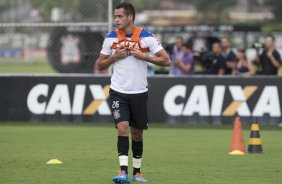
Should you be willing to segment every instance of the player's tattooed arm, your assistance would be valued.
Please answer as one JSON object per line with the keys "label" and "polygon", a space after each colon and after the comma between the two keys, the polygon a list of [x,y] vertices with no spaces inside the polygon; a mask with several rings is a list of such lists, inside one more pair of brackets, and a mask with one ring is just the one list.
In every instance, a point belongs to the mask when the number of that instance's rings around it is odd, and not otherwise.
{"label": "player's tattooed arm", "polygon": [[139,50],[135,49],[134,48],[131,52],[132,56],[133,56],[141,60],[145,61],[161,66],[169,66],[171,62],[169,57],[167,53],[164,49],[162,49],[156,53],[155,54],[156,57],[151,57],[147,56]]}
{"label": "player's tattooed arm", "polygon": [[122,59],[126,57],[127,57],[127,50],[125,49],[118,48],[115,53],[116,54],[110,55],[112,56],[108,55],[100,54],[99,58],[98,59],[98,69],[100,70],[104,70],[111,66],[115,61]]}

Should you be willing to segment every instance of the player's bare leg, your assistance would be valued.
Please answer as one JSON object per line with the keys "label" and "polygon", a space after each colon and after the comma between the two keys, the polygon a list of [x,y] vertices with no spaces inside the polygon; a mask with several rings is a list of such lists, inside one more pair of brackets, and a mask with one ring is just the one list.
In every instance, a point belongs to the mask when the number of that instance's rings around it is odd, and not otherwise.
{"label": "player's bare leg", "polygon": [[117,124],[118,136],[122,136],[127,137],[129,136],[129,122],[127,121],[123,121]]}
{"label": "player's bare leg", "polygon": [[141,170],[141,166],[143,150],[143,130],[138,129],[131,127],[132,146],[133,158],[133,181],[143,182],[147,182],[147,180],[142,177]]}
{"label": "player's bare leg", "polygon": [[119,175],[114,177],[113,179],[114,183],[130,184],[130,180],[128,174],[128,159],[129,141],[129,137],[128,139],[129,133],[129,123],[128,121],[124,121],[117,124],[118,136],[118,140],[117,145],[119,158],[120,168],[121,171]]}

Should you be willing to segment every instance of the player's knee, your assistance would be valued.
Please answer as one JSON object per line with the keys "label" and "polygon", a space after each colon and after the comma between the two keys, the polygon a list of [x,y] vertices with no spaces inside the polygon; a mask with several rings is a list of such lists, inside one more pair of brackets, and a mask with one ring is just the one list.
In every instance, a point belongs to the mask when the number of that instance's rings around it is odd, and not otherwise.
{"label": "player's knee", "polygon": [[139,142],[143,140],[143,131],[141,130],[133,130],[132,132],[131,130],[132,138],[133,140],[137,142]]}
{"label": "player's knee", "polygon": [[118,130],[118,135],[121,136],[128,136],[129,131],[127,131],[129,130],[125,128],[121,128],[119,129]]}
{"label": "player's knee", "polygon": [[117,126],[118,130],[118,135],[121,136],[128,136],[129,132],[129,127],[125,125],[119,125]]}
{"label": "player's knee", "polygon": [[137,142],[141,142],[143,139],[143,137],[142,136],[134,137],[132,135],[132,140]]}

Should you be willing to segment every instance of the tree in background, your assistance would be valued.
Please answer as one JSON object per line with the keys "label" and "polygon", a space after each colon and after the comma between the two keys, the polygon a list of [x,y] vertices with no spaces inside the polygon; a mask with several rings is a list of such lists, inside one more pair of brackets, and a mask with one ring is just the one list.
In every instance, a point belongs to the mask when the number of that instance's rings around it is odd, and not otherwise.
{"label": "tree in background", "polygon": [[9,7],[10,9],[11,3],[12,2],[7,1],[0,1],[0,12],[1,12],[8,9]]}
{"label": "tree in background", "polygon": [[[225,20],[228,16],[225,15],[227,14],[229,9],[236,5],[237,1],[235,0],[218,0],[214,1],[208,0],[174,0],[173,3],[185,3],[188,5],[192,5],[200,12],[199,21],[203,22],[208,21],[208,23],[212,22],[212,21],[217,23],[220,22],[225,21]],[[160,0],[124,0],[127,2],[133,3],[137,10],[142,11],[140,10],[155,9],[159,9],[160,7]]]}
{"label": "tree in background", "polygon": [[[34,8],[38,10],[43,17],[45,21],[50,21],[51,11],[54,7],[58,7],[63,9],[65,14],[67,14],[75,19],[81,20],[96,21],[107,20],[107,0],[62,0],[58,1],[54,0],[29,0]],[[199,12],[199,23],[225,23],[229,21],[228,16],[229,11],[235,6],[238,0],[218,0],[214,1],[208,0],[173,0],[173,3],[186,3],[194,6]],[[254,0],[263,6],[267,6],[271,9],[275,16],[274,22],[280,22],[282,19],[282,1],[276,0]],[[137,11],[147,10],[154,9],[159,9],[160,7],[161,0],[124,0],[125,2],[129,2],[135,5]],[[4,0],[0,5],[0,10],[5,8],[10,4],[9,0]],[[113,0],[113,8],[122,1],[119,0]]]}
{"label": "tree in background", "polygon": [[125,1],[128,2],[132,3],[137,11],[148,10],[155,9],[159,9],[160,5],[159,7],[160,3],[160,0],[129,0],[131,1],[127,0],[129,1]]}
{"label": "tree in background", "polygon": [[277,22],[281,23],[282,17],[282,1],[278,0],[266,0],[266,3],[265,4],[269,6],[274,14],[275,16],[275,17],[274,21]]}
{"label": "tree in background", "polygon": [[190,3],[195,6],[195,8],[199,11],[202,16],[200,17],[200,21],[204,23],[208,23],[205,21],[211,22],[209,21],[220,22],[225,21],[224,18],[225,20],[228,16],[227,17],[228,10],[236,5],[237,1],[235,0],[218,0],[214,1],[208,0],[181,0],[179,1]]}
{"label": "tree in background", "polygon": [[43,17],[45,21],[50,21],[50,20],[52,9],[56,7],[62,9],[64,12],[64,14],[70,16],[70,20],[77,19],[81,19],[85,21],[100,21],[107,20],[107,15],[108,17],[107,10],[107,1],[105,0],[104,1],[98,0],[62,0],[58,1],[54,0],[30,0],[31,3],[33,7],[39,11]]}
{"label": "tree in background", "polygon": [[[108,17],[107,10],[107,0],[62,0],[58,1],[54,0],[30,0],[31,3],[33,7],[39,10],[45,21],[50,21],[51,12],[54,7],[62,8],[63,9],[65,14],[67,14],[71,15],[75,19],[79,19],[91,21],[103,21],[107,20],[107,15]],[[143,1],[137,0],[129,0],[125,2],[128,2],[133,3],[136,8],[137,12],[145,9],[158,9],[160,2],[160,0],[141,0]],[[120,0],[113,0],[113,8],[121,2]]]}
{"label": "tree in background", "polygon": [[51,19],[51,13],[53,8],[58,7],[56,8],[61,8],[66,12],[71,14],[75,13],[78,9],[79,3],[79,1],[72,1],[60,0],[62,1],[47,0],[41,1],[43,0],[30,0],[30,2],[34,8],[38,10],[43,17],[45,21],[50,21]]}

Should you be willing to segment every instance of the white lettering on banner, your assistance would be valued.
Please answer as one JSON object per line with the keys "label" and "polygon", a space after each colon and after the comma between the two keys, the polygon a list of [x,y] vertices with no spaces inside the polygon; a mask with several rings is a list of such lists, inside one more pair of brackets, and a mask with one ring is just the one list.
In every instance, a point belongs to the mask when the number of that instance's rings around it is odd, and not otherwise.
{"label": "white lettering on banner", "polygon": [[[84,105],[86,89],[86,85],[80,84],[76,85],[74,89],[74,93],[72,101],[69,91],[69,88],[67,84],[57,84],[54,89],[54,90],[50,96],[50,99],[47,99],[49,92],[49,88],[48,84],[38,84],[32,88],[29,93],[27,99],[27,104],[28,108],[32,113],[40,115],[41,114],[55,114],[57,111],[64,115],[82,115],[84,110]],[[111,112],[107,102],[107,97],[101,85],[89,85],[89,89],[92,95],[93,99],[92,103],[86,109],[90,112],[86,115],[93,115],[96,113],[95,108],[97,108],[97,112],[102,115],[111,115]],[[41,96],[45,97],[43,101],[38,101]]]}
{"label": "white lettering on banner", "polygon": [[38,99],[41,96],[47,97],[48,93],[49,86],[46,84],[39,84],[32,88],[28,95],[27,100],[27,105],[29,110],[34,114],[43,114],[45,110],[47,102],[39,102]]}
{"label": "white lettering on banner", "polygon": [[56,86],[52,95],[49,102],[45,112],[47,114],[53,114],[59,111],[63,114],[71,114],[71,106],[69,92],[68,87],[69,86],[60,84]]}
{"label": "white lettering on banner", "polygon": [[280,117],[281,115],[281,111],[279,97],[278,88],[275,86],[268,86],[266,87],[265,87],[255,107],[253,112],[253,116],[262,116],[266,113],[267,113],[271,114],[269,115],[275,117]]}
{"label": "white lettering on banner", "polygon": [[84,101],[85,97],[86,85],[85,85],[79,84],[81,85],[76,85],[74,93],[73,103],[72,114],[76,115],[80,115],[83,110]]}
{"label": "white lettering on banner", "polygon": [[[225,99],[225,95],[226,87],[222,85],[215,86],[214,89],[211,101],[211,105],[209,105],[209,98],[208,93],[207,86],[202,85],[198,85],[194,86],[191,92],[186,103],[187,95],[186,97],[187,90],[187,86],[183,85],[177,85],[170,88],[165,95],[163,103],[165,112],[172,116],[191,116],[195,114],[198,114],[202,116],[232,116],[236,114],[236,113],[241,116],[251,116],[260,117],[264,115],[264,114],[268,114],[273,117],[281,117],[281,110],[279,98],[279,94],[277,86],[265,86],[257,101],[252,113],[250,110],[247,101],[253,94],[257,90],[258,86],[246,86],[243,90],[242,86],[229,86],[228,88],[233,100],[223,113],[223,103]],[[178,98],[182,98],[183,100],[177,104],[176,100]]]}
{"label": "white lettering on banner", "polygon": [[164,108],[167,113],[172,116],[178,116],[182,115],[183,107],[184,109],[184,105],[183,103],[177,104],[176,105],[175,101],[177,97],[181,97],[181,98],[185,99],[186,93],[186,88],[188,88],[184,85],[178,85],[174,86],[168,90],[164,98],[163,105],[164,103]]}
{"label": "white lettering on banner", "polygon": [[183,112],[183,115],[188,116],[190,116],[194,114],[194,113],[198,113],[198,114],[203,116],[207,116],[210,114],[209,111],[209,105],[207,87],[205,86],[195,86],[192,91],[190,96],[187,102]]}
{"label": "white lettering on banner", "polygon": [[220,86],[215,86],[212,99],[211,106],[211,115],[214,116],[220,116],[222,112],[222,109],[224,98],[223,99],[225,92],[225,86],[222,86],[218,85]]}

